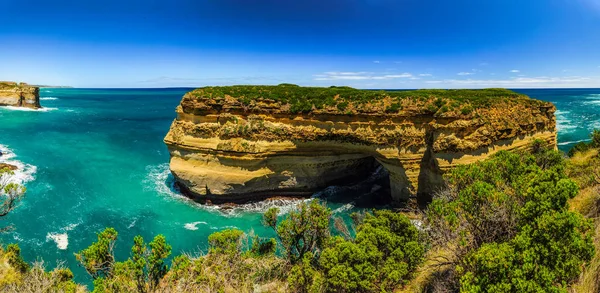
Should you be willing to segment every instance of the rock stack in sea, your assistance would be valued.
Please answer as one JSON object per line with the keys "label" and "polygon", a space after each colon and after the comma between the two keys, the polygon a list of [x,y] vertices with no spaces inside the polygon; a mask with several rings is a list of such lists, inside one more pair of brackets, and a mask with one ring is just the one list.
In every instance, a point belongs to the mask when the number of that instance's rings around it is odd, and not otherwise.
{"label": "rock stack in sea", "polygon": [[0,82],[0,106],[7,106],[22,107],[36,109],[41,108],[39,96],[39,87],[31,86],[25,83],[7,82]]}
{"label": "rock stack in sea", "polygon": [[183,193],[198,201],[217,203],[254,201],[277,196],[306,196],[333,184],[345,184],[366,177],[380,164],[388,171],[392,199],[398,202],[405,202],[412,197],[426,198],[443,185],[443,173],[454,166],[478,161],[502,150],[528,149],[533,140],[541,140],[556,148],[556,132],[555,105],[502,89],[445,91],[437,90],[402,92],[365,91],[348,88],[308,88],[291,85],[269,86],[208,87],[195,90],[185,95],[176,110],[177,116],[165,138],[171,156],[170,167],[178,185]]}

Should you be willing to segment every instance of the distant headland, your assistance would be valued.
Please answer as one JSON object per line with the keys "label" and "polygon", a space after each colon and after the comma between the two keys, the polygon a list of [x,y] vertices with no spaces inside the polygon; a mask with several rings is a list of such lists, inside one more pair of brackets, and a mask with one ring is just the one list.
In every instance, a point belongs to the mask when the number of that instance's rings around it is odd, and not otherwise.
{"label": "distant headland", "polygon": [[0,106],[8,106],[29,108],[36,109],[42,108],[40,104],[39,93],[39,87],[30,85],[26,83],[21,82],[21,83],[14,82],[0,81]]}

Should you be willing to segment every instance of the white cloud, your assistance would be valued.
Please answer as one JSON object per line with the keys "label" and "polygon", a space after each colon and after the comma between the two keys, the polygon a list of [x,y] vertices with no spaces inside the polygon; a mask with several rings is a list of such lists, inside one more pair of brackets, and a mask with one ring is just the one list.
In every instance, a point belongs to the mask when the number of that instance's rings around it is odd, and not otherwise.
{"label": "white cloud", "polygon": [[[403,62],[401,61],[396,61],[393,63],[397,64],[401,64]],[[600,66],[599,65],[599,67],[600,67]]]}
{"label": "white cloud", "polygon": [[543,77],[522,77],[507,79],[502,79],[498,80],[490,79],[485,80],[481,79],[465,79],[467,80],[453,79],[435,80],[425,81],[426,84],[443,84],[444,86],[460,88],[471,87],[479,88],[482,87],[504,87],[509,88],[532,87],[551,88],[570,87],[596,87],[600,82],[600,78],[596,77],[583,77],[579,76],[563,77]]}
{"label": "white cloud", "polygon": [[337,80],[387,80],[405,78],[410,78],[414,76],[410,73],[392,74],[376,74],[372,72],[324,72],[326,73],[314,75],[314,80],[320,81]]}
{"label": "white cloud", "polygon": [[419,76],[424,77],[431,77],[434,75],[426,73],[424,74],[419,74]]}
{"label": "white cloud", "polygon": [[376,61],[374,61],[372,62],[378,64],[381,63],[379,60],[374,60]]}
{"label": "white cloud", "polygon": [[483,62],[478,65],[482,66],[486,66],[490,64],[486,62],[485,62]]}
{"label": "white cloud", "polygon": [[466,76],[476,74],[472,72],[461,72],[457,74],[461,76]]}
{"label": "white cloud", "polygon": [[518,73],[521,71],[519,70],[513,69],[515,70],[510,70],[511,73]]}

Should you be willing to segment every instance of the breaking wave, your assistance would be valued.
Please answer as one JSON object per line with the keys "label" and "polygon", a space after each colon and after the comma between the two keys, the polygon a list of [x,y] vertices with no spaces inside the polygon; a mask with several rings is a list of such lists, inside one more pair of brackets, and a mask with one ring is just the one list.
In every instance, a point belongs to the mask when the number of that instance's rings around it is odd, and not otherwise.
{"label": "breaking wave", "polygon": [[[154,191],[161,195],[174,200],[184,201],[197,208],[208,211],[218,212],[224,216],[235,217],[245,213],[262,213],[273,207],[279,208],[281,213],[286,213],[297,207],[302,202],[306,202],[313,199],[297,199],[277,198],[258,202],[234,205],[235,206],[208,205],[197,203],[181,194],[175,186],[175,180],[170,171],[168,162],[163,164],[147,166],[146,168],[147,174],[146,178],[142,182],[146,191]],[[188,225],[186,229],[193,227],[197,229],[196,225]]]}
{"label": "breaking wave", "polygon": [[11,106],[2,106],[4,107],[0,107],[0,109],[4,109],[16,111],[35,112],[47,112],[51,111],[58,110],[58,108],[46,107],[41,108],[37,109],[28,108]]}
{"label": "breaking wave", "polygon": [[0,144],[0,163],[8,164],[17,167],[17,170],[13,171],[13,174],[8,175],[4,175],[7,183],[14,183],[23,185],[35,179],[35,174],[37,171],[37,167],[33,165],[27,164],[15,159],[17,157],[15,153],[10,149],[6,146]]}

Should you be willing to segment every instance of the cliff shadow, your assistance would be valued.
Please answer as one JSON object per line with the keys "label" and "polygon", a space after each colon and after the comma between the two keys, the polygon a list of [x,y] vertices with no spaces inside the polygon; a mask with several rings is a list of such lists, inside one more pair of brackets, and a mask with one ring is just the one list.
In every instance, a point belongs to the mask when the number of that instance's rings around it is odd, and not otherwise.
{"label": "cliff shadow", "polygon": [[443,178],[443,172],[440,167],[433,150],[434,134],[433,129],[426,129],[426,142],[427,148],[420,163],[420,169],[418,179],[417,200],[417,204],[422,208],[426,207],[433,199],[433,195],[445,186],[445,182]]}

